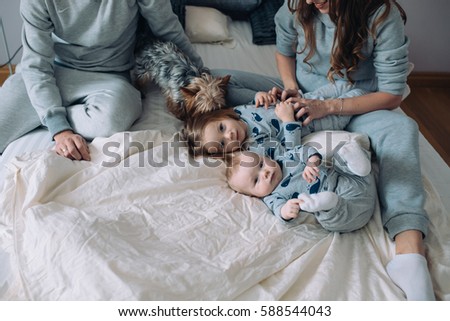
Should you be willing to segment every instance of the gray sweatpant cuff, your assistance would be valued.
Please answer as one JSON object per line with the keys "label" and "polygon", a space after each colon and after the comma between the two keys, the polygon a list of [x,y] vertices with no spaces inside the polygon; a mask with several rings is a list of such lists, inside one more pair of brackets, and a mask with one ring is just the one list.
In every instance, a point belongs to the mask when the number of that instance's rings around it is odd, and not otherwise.
{"label": "gray sweatpant cuff", "polygon": [[392,218],[384,224],[384,226],[391,240],[393,240],[396,235],[402,232],[409,230],[418,230],[422,232],[425,239],[428,231],[429,220],[426,214],[425,215],[416,213],[417,214],[406,213],[404,214],[399,214]]}

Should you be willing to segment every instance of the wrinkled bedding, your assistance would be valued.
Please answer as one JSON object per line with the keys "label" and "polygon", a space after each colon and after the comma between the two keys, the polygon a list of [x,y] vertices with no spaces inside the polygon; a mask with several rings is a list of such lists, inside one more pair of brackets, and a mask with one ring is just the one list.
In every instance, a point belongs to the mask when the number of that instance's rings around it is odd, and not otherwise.
{"label": "wrinkled bedding", "polygon": [[[108,138],[98,138],[91,144],[92,162],[74,162],[59,156],[50,149],[24,153],[14,150],[15,156],[2,173],[5,177],[0,194],[0,300],[405,300],[403,292],[391,282],[384,267],[394,254],[394,246],[383,230],[378,205],[370,223],[356,232],[347,234],[329,233],[319,226],[312,215],[304,213],[292,224],[285,224],[276,219],[260,200],[237,194],[229,189],[225,181],[223,163],[209,159],[193,162],[177,137],[182,124],[166,112],[164,99],[157,88],[151,87],[147,91],[142,118],[133,126],[132,132],[120,133]],[[450,301],[450,214],[444,209],[437,193],[425,175],[424,180],[427,196],[426,209],[431,219],[430,232],[426,240],[430,269],[437,299]],[[197,46],[207,66],[226,68],[234,64],[255,72],[274,73],[273,47],[247,48],[243,38],[251,39],[250,28],[241,29],[243,22],[232,25],[237,46],[233,50],[211,45]],[[308,139],[325,147],[328,134],[318,133]],[[334,143],[346,138],[345,133],[333,133]]]}
{"label": "wrinkled bedding", "polygon": [[[294,223],[285,224],[276,219],[260,200],[235,193],[229,189],[225,181],[223,164],[216,160],[206,159],[193,161],[170,127],[179,128],[179,122],[165,112],[163,104],[150,107],[161,129],[119,133],[108,138],[98,138],[91,144],[92,162],[74,162],[59,156],[51,150],[22,155],[10,163],[0,200],[0,256],[2,271],[0,281],[0,299],[7,300],[403,300],[403,293],[389,280],[384,267],[393,255],[393,245],[382,229],[378,207],[370,224],[360,230],[347,234],[329,233],[321,228],[312,215],[305,213]],[[432,223],[430,236],[427,240],[432,276],[440,299],[450,299],[450,238],[448,214],[439,207],[432,186],[426,184],[428,198],[427,207]],[[155,89],[148,101],[163,101]],[[323,139],[320,133],[308,140]]]}

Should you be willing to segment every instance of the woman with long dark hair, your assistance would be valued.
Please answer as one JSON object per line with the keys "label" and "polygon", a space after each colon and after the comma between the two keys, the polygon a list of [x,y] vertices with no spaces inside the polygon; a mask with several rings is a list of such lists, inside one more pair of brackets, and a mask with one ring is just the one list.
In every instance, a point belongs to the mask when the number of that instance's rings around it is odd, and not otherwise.
{"label": "woman with long dark hair", "polygon": [[[426,260],[423,239],[426,235],[429,221],[424,208],[425,199],[419,163],[418,126],[413,120],[402,114],[391,110],[400,105],[404,93],[407,88],[406,81],[409,67],[408,56],[409,41],[404,32],[405,12],[397,2],[392,0],[286,0],[276,15],[277,45],[276,60],[281,79],[269,78],[236,72],[232,74],[228,97],[232,105],[249,102],[245,89],[263,90],[275,85],[271,92],[283,100],[291,101],[298,110],[297,117],[304,119],[304,126],[314,119],[319,119],[328,115],[349,115],[354,116],[345,130],[367,134],[370,138],[372,148],[376,156],[379,169],[378,188],[383,225],[391,239],[395,241],[396,254],[387,266],[387,271],[392,280],[404,291],[408,300],[435,300]],[[345,82],[369,92],[365,95],[340,99],[303,99],[298,91],[309,92],[322,86],[339,82]]]}

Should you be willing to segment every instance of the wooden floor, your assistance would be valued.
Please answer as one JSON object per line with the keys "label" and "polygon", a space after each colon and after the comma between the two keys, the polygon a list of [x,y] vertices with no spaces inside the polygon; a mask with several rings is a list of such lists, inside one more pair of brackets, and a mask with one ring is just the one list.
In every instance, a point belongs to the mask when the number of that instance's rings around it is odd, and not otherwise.
{"label": "wooden floor", "polygon": [[442,74],[438,77],[424,73],[415,73],[407,80],[411,88],[411,94],[402,102],[401,107],[404,112],[418,123],[421,132],[440,155],[449,167],[450,165],[450,74]]}
{"label": "wooden floor", "polygon": [[0,86],[2,85],[5,80],[6,80],[9,75],[9,70],[8,66],[3,66],[5,67],[0,68]]}
{"label": "wooden floor", "polygon": [[[406,114],[415,120],[419,125],[420,131],[441,156],[450,167],[450,74],[422,73],[414,73],[408,78],[408,82],[411,88],[411,94],[402,102],[401,107]],[[0,86],[7,77],[9,73],[7,67],[0,68]]]}

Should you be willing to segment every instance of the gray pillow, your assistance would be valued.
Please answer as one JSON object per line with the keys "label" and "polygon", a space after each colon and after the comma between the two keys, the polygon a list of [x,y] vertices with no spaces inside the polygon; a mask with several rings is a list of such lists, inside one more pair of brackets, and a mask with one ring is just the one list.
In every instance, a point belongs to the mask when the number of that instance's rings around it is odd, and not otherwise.
{"label": "gray pillow", "polygon": [[250,14],[250,20],[252,31],[253,43],[257,45],[267,45],[276,43],[276,35],[274,18],[276,13],[283,4],[284,0],[267,0],[260,6]]}

